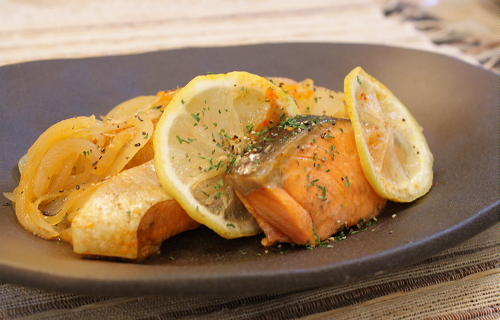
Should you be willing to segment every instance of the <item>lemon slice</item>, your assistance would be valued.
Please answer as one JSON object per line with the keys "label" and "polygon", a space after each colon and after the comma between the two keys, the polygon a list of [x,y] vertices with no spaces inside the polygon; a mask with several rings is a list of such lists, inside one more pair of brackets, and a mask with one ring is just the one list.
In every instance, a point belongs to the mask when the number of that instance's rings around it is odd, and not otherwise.
{"label": "lemon slice", "polygon": [[410,202],[422,196],[428,192],[432,184],[433,178],[433,157],[423,134],[423,130],[408,110],[395,96],[392,92],[376,79],[364,71],[361,67],[356,67],[345,77],[344,84],[346,107],[354,129],[357,148],[363,170],[368,180],[376,192],[382,197],[399,202]]}
{"label": "lemon slice", "polygon": [[226,239],[254,235],[261,231],[254,219],[236,197],[231,186],[224,179],[228,169],[238,161],[245,148],[251,147],[249,136],[268,126],[279,122],[281,118],[299,114],[295,101],[281,89],[265,78],[245,72],[230,72],[232,73],[198,76],[192,80],[174,96],[158,123],[154,136],[155,165],[160,182],[169,194],[173,196],[193,219],[207,226]]}
{"label": "lemon slice", "polygon": [[316,85],[312,79],[306,79],[300,82],[297,82],[291,79],[279,77],[274,77],[269,79],[275,84],[282,88],[286,93],[290,94],[294,98],[301,113],[305,115],[323,115],[338,118],[347,118],[347,115],[345,111],[344,96],[342,92],[338,92],[322,87]]}

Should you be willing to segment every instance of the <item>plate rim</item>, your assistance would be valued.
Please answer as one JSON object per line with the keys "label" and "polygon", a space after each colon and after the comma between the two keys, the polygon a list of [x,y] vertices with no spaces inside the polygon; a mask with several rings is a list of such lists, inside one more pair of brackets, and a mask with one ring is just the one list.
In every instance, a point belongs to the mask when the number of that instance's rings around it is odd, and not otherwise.
{"label": "plate rim", "polygon": [[[281,282],[285,283],[293,278],[293,286],[289,291],[299,289],[307,289],[322,286],[345,283],[350,279],[341,280],[337,277],[327,277],[328,273],[347,267],[354,268],[361,270],[368,264],[378,266],[384,266],[385,273],[392,272],[396,269],[424,260],[438,252],[457,244],[494,225],[498,220],[495,213],[499,213],[500,201],[496,200],[459,223],[423,239],[407,244],[395,247],[373,254],[337,263],[304,269],[257,272],[245,274],[226,274],[208,275],[203,278],[194,277],[190,278],[185,278],[181,281],[171,278],[156,277],[113,280],[95,278],[77,277],[39,272],[33,269],[22,268],[0,261],[0,280],[6,282],[49,289],[51,290],[85,294],[113,296],[135,296],[147,294],[164,293],[172,295],[187,295],[206,294],[225,295],[234,293],[234,286],[219,286],[220,281],[230,278],[236,282],[246,284],[247,293],[263,293],[256,280],[272,279],[274,283]],[[253,47],[275,45],[344,45],[364,47],[383,47],[408,51],[417,51],[423,53],[452,59],[467,66],[497,76],[493,71],[486,69],[479,64],[473,64],[460,58],[423,49],[403,47],[383,44],[338,42],[274,42],[268,43],[221,46],[187,47],[119,55],[39,60],[2,65],[0,69],[35,63],[56,62],[70,62],[76,60],[93,60],[103,58],[122,58],[167,52],[195,49],[219,49],[240,47]],[[310,277],[318,279],[324,274],[323,281],[311,281]],[[391,261],[391,267],[386,267],[387,261]]]}
{"label": "plate rim", "polygon": [[465,56],[461,58],[445,51],[441,52],[426,48],[419,48],[408,46],[382,43],[380,44],[368,42],[367,43],[342,41],[337,42],[325,41],[280,41],[276,42],[266,42],[243,44],[235,44],[207,46],[199,46],[193,45],[182,47],[178,47],[131,53],[119,53],[108,55],[101,55],[77,57],[69,57],[49,58],[45,59],[16,62],[0,65],[0,68],[43,62],[58,62],[78,60],[88,60],[104,58],[113,58],[120,57],[120,58],[167,52],[188,50],[193,49],[220,49],[225,48],[252,47],[272,45],[329,45],[368,46],[380,48],[381,47],[403,50],[410,51],[415,51],[451,59],[477,69],[488,72],[496,76],[500,75],[491,70],[486,68],[478,62]]}

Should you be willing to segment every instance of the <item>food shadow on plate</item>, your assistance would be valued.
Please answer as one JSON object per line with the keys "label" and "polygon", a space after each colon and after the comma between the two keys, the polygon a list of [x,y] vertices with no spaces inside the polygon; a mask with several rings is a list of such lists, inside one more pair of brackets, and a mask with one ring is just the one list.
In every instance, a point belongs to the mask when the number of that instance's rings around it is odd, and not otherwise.
{"label": "food shadow on plate", "polygon": [[[333,235],[331,241],[322,241],[319,246],[313,247],[295,245],[286,243],[265,247],[260,244],[263,234],[251,237],[227,240],[221,237],[209,229],[203,226],[195,230],[186,232],[169,239],[163,243],[159,254],[153,256],[143,261],[142,264],[159,265],[202,265],[214,263],[219,264],[234,263],[259,259],[263,259],[309,251],[323,250],[330,253],[339,245],[348,245],[349,241],[367,241],[373,237],[379,237],[383,234],[390,237],[394,216],[401,213],[414,204],[388,202],[386,207],[376,220],[367,221],[341,231]],[[402,245],[409,242],[401,242]]]}
{"label": "food shadow on plate", "polygon": [[12,180],[16,182],[16,186],[19,183],[20,179],[20,173],[18,165],[16,163],[16,165],[12,167],[11,172]]}

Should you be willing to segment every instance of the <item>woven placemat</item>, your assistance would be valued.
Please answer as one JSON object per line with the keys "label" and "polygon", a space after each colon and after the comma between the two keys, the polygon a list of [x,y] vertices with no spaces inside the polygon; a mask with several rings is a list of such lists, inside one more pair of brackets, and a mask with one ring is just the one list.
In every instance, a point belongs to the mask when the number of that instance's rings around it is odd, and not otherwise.
{"label": "woven placemat", "polygon": [[[472,63],[477,63],[476,59],[463,54],[456,48],[447,45],[437,46],[424,34],[402,19],[385,17],[382,8],[388,1],[356,0],[314,0],[222,1],[183,0],[173,1],[94,0],[80,1],[52,0],[0,1],[0,65],[41,59],[68,58],[136,53],[164,49],[194,46],[219,46],[284,41],[367,42],[423,49],[451,55]],[[168,319],[175,318],[240,319],[287,319],[305,317],[313,319],[500,319],[499,224],[489,230],[456,247],[443,252],[418,264],[400,271],[341,286],[278,295],[236,296],[227,298],[150,296],[137,298],[117,298],[95,297],[51,292],[6,283],[0,284],[0,319]]]}

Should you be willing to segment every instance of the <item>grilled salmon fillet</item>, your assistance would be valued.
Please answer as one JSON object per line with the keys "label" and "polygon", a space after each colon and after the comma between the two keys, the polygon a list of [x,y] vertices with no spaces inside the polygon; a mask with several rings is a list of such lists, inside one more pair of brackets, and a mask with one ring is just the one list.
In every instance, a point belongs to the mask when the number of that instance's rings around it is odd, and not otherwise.
{"label": "grilled salmon fillet", "polygon": [[268,246],[280,242],[289,242],[303,245],[316,243],[329,237],[343,228],[357,224],[363,219],[368,220],[378,215],[385,205],[386,201],[375,193],[364,176],[356,148],[352,126],[349,120],[317,116],[302,116],[289,119],[261,134],[260,142],[247,152],[228,177],[228,181],[234,188],[239,198],[256,219],[265,234],[262,244]]}
{"label": "grilled salmon fillet", "polygon": [[190,218],[177,202],[164,191],[159,182],[154,167],[152,160],[139,166],[124,171],[100,184],[85,202],[71,221],[71,228],[65,234],[65,240],[72,243],[74,252],[80,254],[88,256],[102,256],[141,260],[157,252],[163,241],[182,232],[196,228],[200,225]]}

